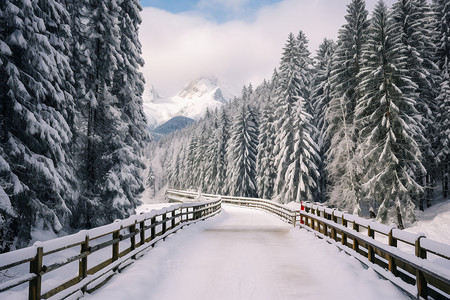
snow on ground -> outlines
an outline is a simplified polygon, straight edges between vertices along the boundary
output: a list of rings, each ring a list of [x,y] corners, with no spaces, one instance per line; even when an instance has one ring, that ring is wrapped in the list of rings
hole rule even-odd
[[[91,295],[86,295],[85,299],[93,300],[136,299],[359,299],[408,299],[388,281],[380,279],[372,269],[366,269],[355,259],[344,254],[335,247],[305,231],[291,226],[281,221],[276,217],[261,211],[241,208],[224,205],[222,213],[215,217],[185,228],[158,244],[137,262],[112,279],[105,287]]]
[[[450,245],[450,201],[446,201],[434,205],[427,209],[423,212],[419,211],[418,214],[418,221],[410,227],[404,230],[414,233],[418,233],[423,232],[429,238],[435,241],[448,244]]]

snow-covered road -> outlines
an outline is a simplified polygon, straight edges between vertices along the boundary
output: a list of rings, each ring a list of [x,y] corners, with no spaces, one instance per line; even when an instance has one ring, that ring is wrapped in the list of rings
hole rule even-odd
[[[390,283],[379,278],[373,270],[365,268],[354,259],[338,251],[336,247],[316,238],[312,233],[291,226],[281,221],[276,217],[260,211],[229,206],[224,206],[222,213],[211,219],[185,228],[158,244],[144,256],[113,279],[104,287],[92,295],[87,295],[84,299],[130,299],[286,299],[408,299]]]

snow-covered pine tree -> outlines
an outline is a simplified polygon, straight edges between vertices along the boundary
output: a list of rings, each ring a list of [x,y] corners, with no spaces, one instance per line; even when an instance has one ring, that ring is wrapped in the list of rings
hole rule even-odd
[[[325,118],[328,125],[325,134],[325,139],[330,143],[326,155],[326,168],[329,181],[328,196],[330,203],[342,209],[355,213],[359,213],[360,209],[358,201],[359,182],[357,177],[359,164],[355,157],[355,150],[358,137],[358,133],[354,123],[354,110],[361,96],[355,89],[361,80],[358,76],[361,66],[362,45],[364,44],[368,24],[367,17],[368,13],[366,9],[364,0],[353,0],[347,7],[346,23],[339,31],[339,37],[336,50],[333,56],[333,63],[331,77],[331,97]]]
[[[73,173],[71,169],[71,159],[68,149],[72,134],[68,122],[71,118],[73,103],[71,92],[72,72],[68,64],[66,39],[71,35],[68,26],[68,13],[60,2],[55,0],[41,1],[13,1],[5,0],[0,7],[0,152],[2,156],[0,163],[0,197],[1,201],[0,216],[0,225],[3,229],[0,251],[5,251],[26,245],[31,238],[31,229],[59,232],[67,222],[72,212],[68,207],[73,196]]]
[[[291,178],[299,178],[300,174],[293,172],[287,173],[288,169],[298,163],[299,158],[294,155],[294,145],[297,127],[296,123],[298,119],[296,105],[300,98],[303,101],[301,105],[302,109],[306,114],[311,115],[312,111],[312,107],[309,98],[312,79],[313,62],[307,49],[308,42],[304,34],[301,30],[296,39],[291,32],[288,38],[282,57],[277,80],[278,84],[275,91],[275,102],[277,107],[275,112],[275,116],[277,121],[275,125],[277,133],[275,144],[275,166],[277,169],[277,177],[275,183],[275,191],[278,201],[285,203],[296,199],[296,195],[292,191],[298,188],[291,185],[297,181]],[[319,156],[314,156],[315,160]],[[307,134],[313,134],[311,131]]]
[[[125,139],[132,140],[142,133],[140,126],[143,117],[137,108],[142,86],[142,81],[139,77],[139,73],[130,71],[134,66],[137,70],[139,62],[137,48],[132,54],[124,55],[121,49],[121,38],[120,29],[118,25],[121,12],[120,2],[114,1],[103,2],[93,1],[83,2],[86,15],[79,20],[84,23],[79,34],[84,38],[79,46],[81,54],[87,54],[86,60],[87,64],[82,80],[83,86],[78,89],[82,92],[78,108],[82,117],[80,127],[82,141],[80,149],[80,156],[82,160],[80,174],[86,183],[78,204],[78,213],[74,220],[75,226],[88,227],[101,225],[119,218],[123,218],[131,214],[138,203],[137,196],[142,189],[142,182],[139,178],[138,171],[139,167],[142,163],[136,155],[135,148],[136,142],[124,143]],[[123,78],[129,78],[130,84],[136,89],[131,92],[123,89],[118,93],[114,86],[114,81],[122,74]],[[124,64],[124,59],[128,59],[129,64]],[[130,122],[131,116],[137,119]],[[131,105],[125,109],[127,102]],[[127,45],[132,48],[137,45]],[[128,91],[132,94],[125,95]],[[122,109],[127,110],[126,114]]]
[[[436,99],[436,103],[439,107],[437,121],[440,134],[437,137],[438,142],[437,151],[437,158],[441,175],[443,198],[449,198],[450,162],[450,3],[445,0],[435,0],[433,4],[433,8],[435,15],[436,22],[435,39],[435,43],[437,47],[435,56],[436,62],[440,72],[438,91],[438,95]]]
[[[219,142],[217,150],[216,161],[217,172],[215,180],[215,192],[224,195],[228,194],[227,183],[227,170],[228,166],[227,159],[227,149],[228,143],[230,139],[230,122],[225,108],[222,108],[220,112],[220,117],[218,125],[218,129],[216,131],[216,135],[214,138],[218,140]]]
[[[312,103],[310,95],[311,95],[312,81],[312,73],[314,70],[314,62],[308,49],[308,40],[306,36],[303,32],[304,31],[300,31],[296,38],[296,45],[298,64],[298,73],[297,73],[300,90],[300,96],[303,97],[304,102],[302,106],[306,113],[313,115],[313,110]]]
[[[269,98],[264,107],[261,115],[259,127],[259,142],[257,152],[257,182],[258,194],[260,198],[271,199],[274,193],[274,182],[276,178],[276,170],[274,164],[274,158],[275,138],[276,134],[274,124],[274,107]]]
[[[216,193],[217,188],[217,184],[216,179],[218,171],[218,162],[217,164],[219,149],[220,141],[217,137],[217,133],[219,130],[219,120],[218,111],[216,110],[210,118],[211,123],[208,128],[208,135],[205,147],[204,174],[203,176],[204,186],[203,192]],[[209,122],[205,120],[207,123]]]
[[[146,119],[143,110],[142,94],[144,89],[144,78],[138,69],[144,64],[141,55],[141,47],[138,37],[138,27],[141,22],[139,13],[141,9],[139,1],[135,0],[120,1],[118,15],[118,30],[120,34],[119,47],[116,51],[120,54],[111,87],[111,95],[116,98],[115,107],[119,114],[114,116],[116,125],[115,133],[111,134],[110,146],[107,160],[106,160],[108,172],[100,190],[103,201],[110,202],[113,197],[112,202],[119,218],[127,217],[140,203],[140,195],[143,190],[143,183],[140,174],[145,167],[141,157],[143,148],[149,140],[149,135],[147,129]]]
[[[305,201],[315,201],[317,194],[317,184],[320,176],[318,170],[317,163],[320,159],[318,153],[318,147],[312,138],[316,133],[316,129],[312,123],[312,117],[306,110],[305,104],[306,102],[304,98],[300,97],[297,102],[295,108],[296,112],[295,117],[293,143],[293,150],[291,157],[293,161],[288,167],[286,171],[286,198],[290,200],[298,202]]]
[[[325,113],[331,99],[331,83],[332,57],[336,47],[336,44],[331,40],[325,39],[319,46],[316,58],[317,64],[316,62],[315,74],[313,82],[313,89],[311,97],[313,109],[313,116],[312,120],[313,124],[317,129],[317,134],[314,138],[318,145],[319,149],[320,164],[318,166],[320,177],[318,185],[318,198],[315,200],[322,202],[326,200],[326,193],[327,177],[324,163],[325,161],[325,154],[328,150],[330,146],[330,141],[325,138],[325,131],[328,125],[325,119]]]
[[[435,46],[432,42],[433,32],[429,25],[432,18],[431,13],[431,9],[425,0],[400,0],[393,5],[393,17],[399,23],[402,30],[402,35],[401,39],[407,50],[407,66],[412,80],[417,86],[416,95],[417,108],[420,113],[421,122],[424,127],[424,135],[415,137],[420,146],[423,157],[423,162],[427,170],[427,174],[418,174],[422,178],[417,178],[425,187],[425,199],[421,199],[419,203],[419,208],[423,211],[425,201],[429,207],[433,196],[433,181],[432,174],[435,173],[435,155],[432,143],[438,131],[435,125],[436,121],[437,107],[434,102],[436,96],[434,79],[437,72],[433,59]]]
[[[235,196],[254,197],[258,197],[256,182],[256,161],[258,141],[258,129],[257,118],[251,107],[244,103],[242,104],[233,121],[231,131],[230,142],[228,148],[227,180],[229,184],[229,194]]]
[[[293,126],[295,122],[294,109],[295,104],[301,95],[301,82],[299,76],[300,64],[298,54],[297,42],[293,34],[289,33],[288,39],[284,48],[279,69],[277,81],[277,85],[274,92],[274,102],[276,107],[275,114],[275,124],[276,136],[274,152],[275,158],[275,167],[277,171],[277,177],[275,181],[274,193],[279,202],[290,202],[285,198],[286,188],[286,171],[288,167],[293,161],[291,157],[293,150],[293,141],[294,137]]]
[[[395,21],[383,1],[379,1],[375,8],[369,29],[368,38],[363,50],[363,66],[360,72],[361,82],[358,87],[358,91],[363,96],[356,108],[357,121],[361,125],[360,130],[361,143],[357,149],[365,167],[361,193],[364,198],[374,201],[377,214],[377,219],[385,223],[396,223],[400,228],[404,227],[405,222],[413,222],[415,218],[415,204],[423,189],[415,180],[415,174],[424,170],[421,160],[421,153],[418,145],[414,138],[421,135],[421,127],[417,120],[419,114],[415,107],[415,91],[417,87],[408,75],[406,49],[401,39],[401,31],[400,24]]]

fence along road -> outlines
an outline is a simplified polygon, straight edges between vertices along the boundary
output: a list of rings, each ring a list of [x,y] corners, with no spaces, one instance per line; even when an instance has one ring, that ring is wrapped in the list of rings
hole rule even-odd
[[[304,230],[300,230],[283,221],[278,217],[259,210],[223,205],[221,214],[198,224],[188,227],[151,250],[149,254],[114,278],[109,284],[92,295],[88,299],[124,299],[126,294],[128,299],[325,299],[408,299],[388,281],[380,279],[373,270],[365,268],[354,259],[338,251],[336,247],[327,243]]]
[[[180,249],[194,249],[199,259],[212,258],[211,265],[215,273],[224,274],[231,273],[235,275],[246,274],[238,281],[231,281],[236,277],[224,277],[226,283],[214,288],[216,297],[221,286],[228,294],[230,285],[238,283],[237,290],[244,292],[236,294],[234,298],[253,298],[254,293],[265,299],[264,295],[290,297],[292,292],[296,298],[309,293],[316,298],[317,294],[335,297],[334,293],[345,290],[343,298],[346,293],[366,298],[368,294],[379,296],[381,290],[375,282],[368,285],[375,291],[360,288],[366,282],[358,283],[359,276],[345,274],[341,270],[354,271],[354,265],[346,265],[348,256],[336,258],[324,264],[330,253],[315,254],[330,249],[326,243],[318,244],[314,236],[318,236],[342,250],[357,259],[384,278],[388,279],[414,299],[418,295],[424,298],[450,299],[450,270],[447,266],[450,261],[450,246],[432,241],[421,235],[412,234],[335,210],[309,203],[304,204],[305,210],[292,210],[276,203],[261,199],[208,195],[209,201],[198,202],[197,193],[183,191],[169,190],[166,195],[170,201],[195,201],[195,203],[182,203],[160,211],[156,211],[73,235],[42,243],[37,243],[31,247],[0,255],[0,271],[7,279],[0,283],[0,297],[26,299],[62,299],[68,296],[82,296],[84,292],[93,293],[119,271],[124,269],[146,250],[157,242],[187,225],[212,216],[218,213],[223,203],[265,210],[277,216],[278,225],[264,220],[252,224],[261,217],[250,216],[238,217],[244,211],[225,214],[229,221],[206,228],[199,234],[186,239],[175,248],[174,257],[180,254]],[[130,284],[123,283],[119,285],[124,291],[129,285],[139,292],[138,281],[145,289],[144,297],[165,284],[158,284],[149,291],[147,285],[159,282],[159,276],[152,278],[148,272],[154,272],[161,261],[171,261],[171,256],[159,258],[152,250],[153,263],[146,265],[139,262],[136,267],[147,275],[134,278]],[[245,241],[245,236],[251,236],[258,246],[240,249],[234,256],[233,248],[221,253],[220,249]],[[304,236],[305,231],[280,229],[279,220],[315,232]],[[404,253],[397,246],[399,242],[415,251],[415,255]],[[204,240],[205,247],[197,247],[198,237],[210,236],[211,241]],[[348,283],[335,284],[346,278],[352,278],[353,289]],[[202,260],[190,267],[190,272],[202,266]],[[308,280],[301,280],[303,269],[307,270]],[[236,269],[227,269],[236,261],[241,262]],[[271,249],[272,241],[279,242],[282,246]],[[320,284],[308,281],[314,277],[321,278]],[[287,278],[286,273],[298,280],[282,280],[278,278]],[[219,246],[210,249],[209,244],[216,240]],[[18,268],[17,276],[11,277],[13,268]],[[172,270],[185,265],[181,264],[171,265]],[[186,288],[191,286],[193,276],[187,275],[190,281]],[[217,240],[216,235],[229,237]],[[201,281],[209,283],[209,276]],[[243,280],[254,280],[242,285]],[[203,288],[215,287],[212,283]],[[196,261],[194,255],[189,261]],[[301,234],[294,239],[290,236]],[[269,274],[279,274],[271,278]]]

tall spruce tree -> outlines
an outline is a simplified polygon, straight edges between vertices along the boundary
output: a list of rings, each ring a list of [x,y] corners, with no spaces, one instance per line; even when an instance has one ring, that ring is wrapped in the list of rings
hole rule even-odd
[[[336,46],[332,40],[326,39],[319,45],[319,49],[317,53],[315,73],[313,84],[313,88],[311,97],[313,109],[313,116],[312,120],[313,124],[317,129],[317,134],[314,138],[318,145],[319,149],[320,164],[318,166],[319,174],[321,174],[318,185],[318,198],[315,200],[322,202],[326,200],[326,190],[328,178],[325,167],[325,155],[330,146],[330,141],[325,136],[325,132],[328,125],[325,118],[325,114],[331,100],[331,76],[333,57]]]
[[[435,39],[435,43],[437,47],[435,55],[435,61],[439,69],[440,75],[438,81],[438,95],[436,99],[436,103],[439,107],[438,111],[437,122],[439,130],[437,137],[437,157],[441,176],[443,197],[448,198],[450,194],[449,191],[450,169],[450,2],[443,0],[435,0],[433,4],[436,22]]]
[[[3,229],[0,251],[6,251],[13,248],[23,246],[31,239],[31,229],[36,228],[41,230],[59,232],[72,213],[69,208],[73,197],[73,172],[71,168],[71,158],[68,150],[72,135],[69,123],[72,117],[73,100],[71,94],[72,72],[68,63],[66,41],[70,35],[68,24],[68,13],[59,1],[7,1],[2,2],[0,10],[0,152],[2,157],[0,161],[0,204],[0,225]]]
[[[421,162],[421,154],[418,144],[413,138],[421,135],[421,126],[417,121],[418,113],[415,100],[417,86],[408,75],[406,48],[401,39],[401,29],[388,10],[383,1],[379,1],[375,8],[369,30],[368,39],[364,47],[363,54],[364,63],[360,73],[361,80],[358,89],[362,97],[356,108],[356,116],[361,127],[361,144],[357,147],[365,167],[361,191],[364,198],[374,201],[378,221],[397,223],[400,228],[404,227],[405,222],[413,222],[415,218],[415,204],[423,189],[415,179],[414,175],[425,170]]]
[[[315,201],[317,197],[317,184],[319,179],[319,175],[317,163],[319,162],[318,148],[317,144],[313,141],[313,137],[316,133],[316,129],[312,123],[312,117],[306,110],[306,103],[305,99],[301,97],[297,101],[295,109],[296,111],[295,118],[293,142],[293,151],[291,155],[292,162],[288,167],[286,171],[286,195],[285,199],[298,202],[305,201]]]
[[[143,88],[142,75],[136,71],[141,63],[139,46],[135,36],[138,24],[136,3],[111,1],[106,2],[86,1],[83,8],[84,15],[79,21],[87,20],[80,27],[79,35],[84,38],[75,48],[81,53],[76,57],[88,56],[83,59],[87,62],[86,70],[81,74],[82,78],[79,90],[80,101],[78,107],[80,114],[81,141],[80,146],[81,168],[80,173],[86,183],[77,207],[78,213],[74,221],[76,226],[87,227],[96,226],[110,222],[118,218],[123,218],[131,214],[139,203],[138,196],[143,187],[138,171],[144,166],[138,156],[139,147],[146,137],[143,127],[143,119],[140,96]]]
[[[274,182],[276,178],[276,170],[274,164],[274,156],[275,140],[276,134],[274,124],[274,108],[269,98],[263,109],[261,116],[259,128],[259,141],[257,155],[257,185],[259,197],[266,199],[271,199],[274,193]]]
[[[435,155],[433,147],[433,141],[436,134],[435,127],[437,108],[434,102],[436,96],[434,79],[437,71],[433,62],[434,49],[432,28],[430,28],[431,10],[425,0],[400,0],[393,5],[393,16],[395,21],[399,23],[401,30],[401,39],[406,48],[407,54],[407,65],[412,81],[417,85],[416,94],[416,106],[420,113],[421,117],[421,122],[424,127],[424,135],[415,137],[420,146],[427,172],[426,174],[421,174],[422,178],[418,178],[426,188],[424,195],[426,199],[422,199],[419,203],[419,209],[424,210],[424,201],[430,206],[433,195],[433,181],[432,174],[435,173]]]
[[[288,167],[293,161],[291,155],[294,151],[293,147],[294,133],[295,113],[294,108],[295,104],[301,96],[301,91],[305,82],[302,82],[302,78],[300,73],[301,67],[297,41],[291,32],[284,48],[277,79],[277,85],[274,92],[274,99],[276,107],[275,114],[276,121],[275,126],[277,134],[276,138],[274,151],[275,155],[275,167],[277,170],[277,177],[275,181],[275,194],[279,202],[290,202],[286,198],[286,172]]]
[[[258,127],[257,118],[251,107],[244,103],[240,108],[233,121],[232,126],[229,146],[228,147],[228,158],[227,179],[229,183],[229,195],[249,197],[257,197],[256,172],[256,161],[258,141]]]
[[[333,57],[333,63],[331,77],[331,98],[326,113],[326,121],[328,125],[326,130],[325,139],[331,142],[326,154],[326,168],[330,183],[328,194],[330,203],[342,209],[356,213],[360,213],[360,207],[358,201],[359,184],[358,175],[358,167],[360,163],[355,156],[355,151],[358,140],[358,132],[355,127],[354,116],[356,106],[360,100],[362,94],[358,93],[356,88],[360,82],[359,74],[361,67],[362,46],[365,42],[368,24],[367,17],[368,13],[366,9],[364,0],[353,0],[347,7],[346,23],[339,31],[339,37],[336,50]]]

